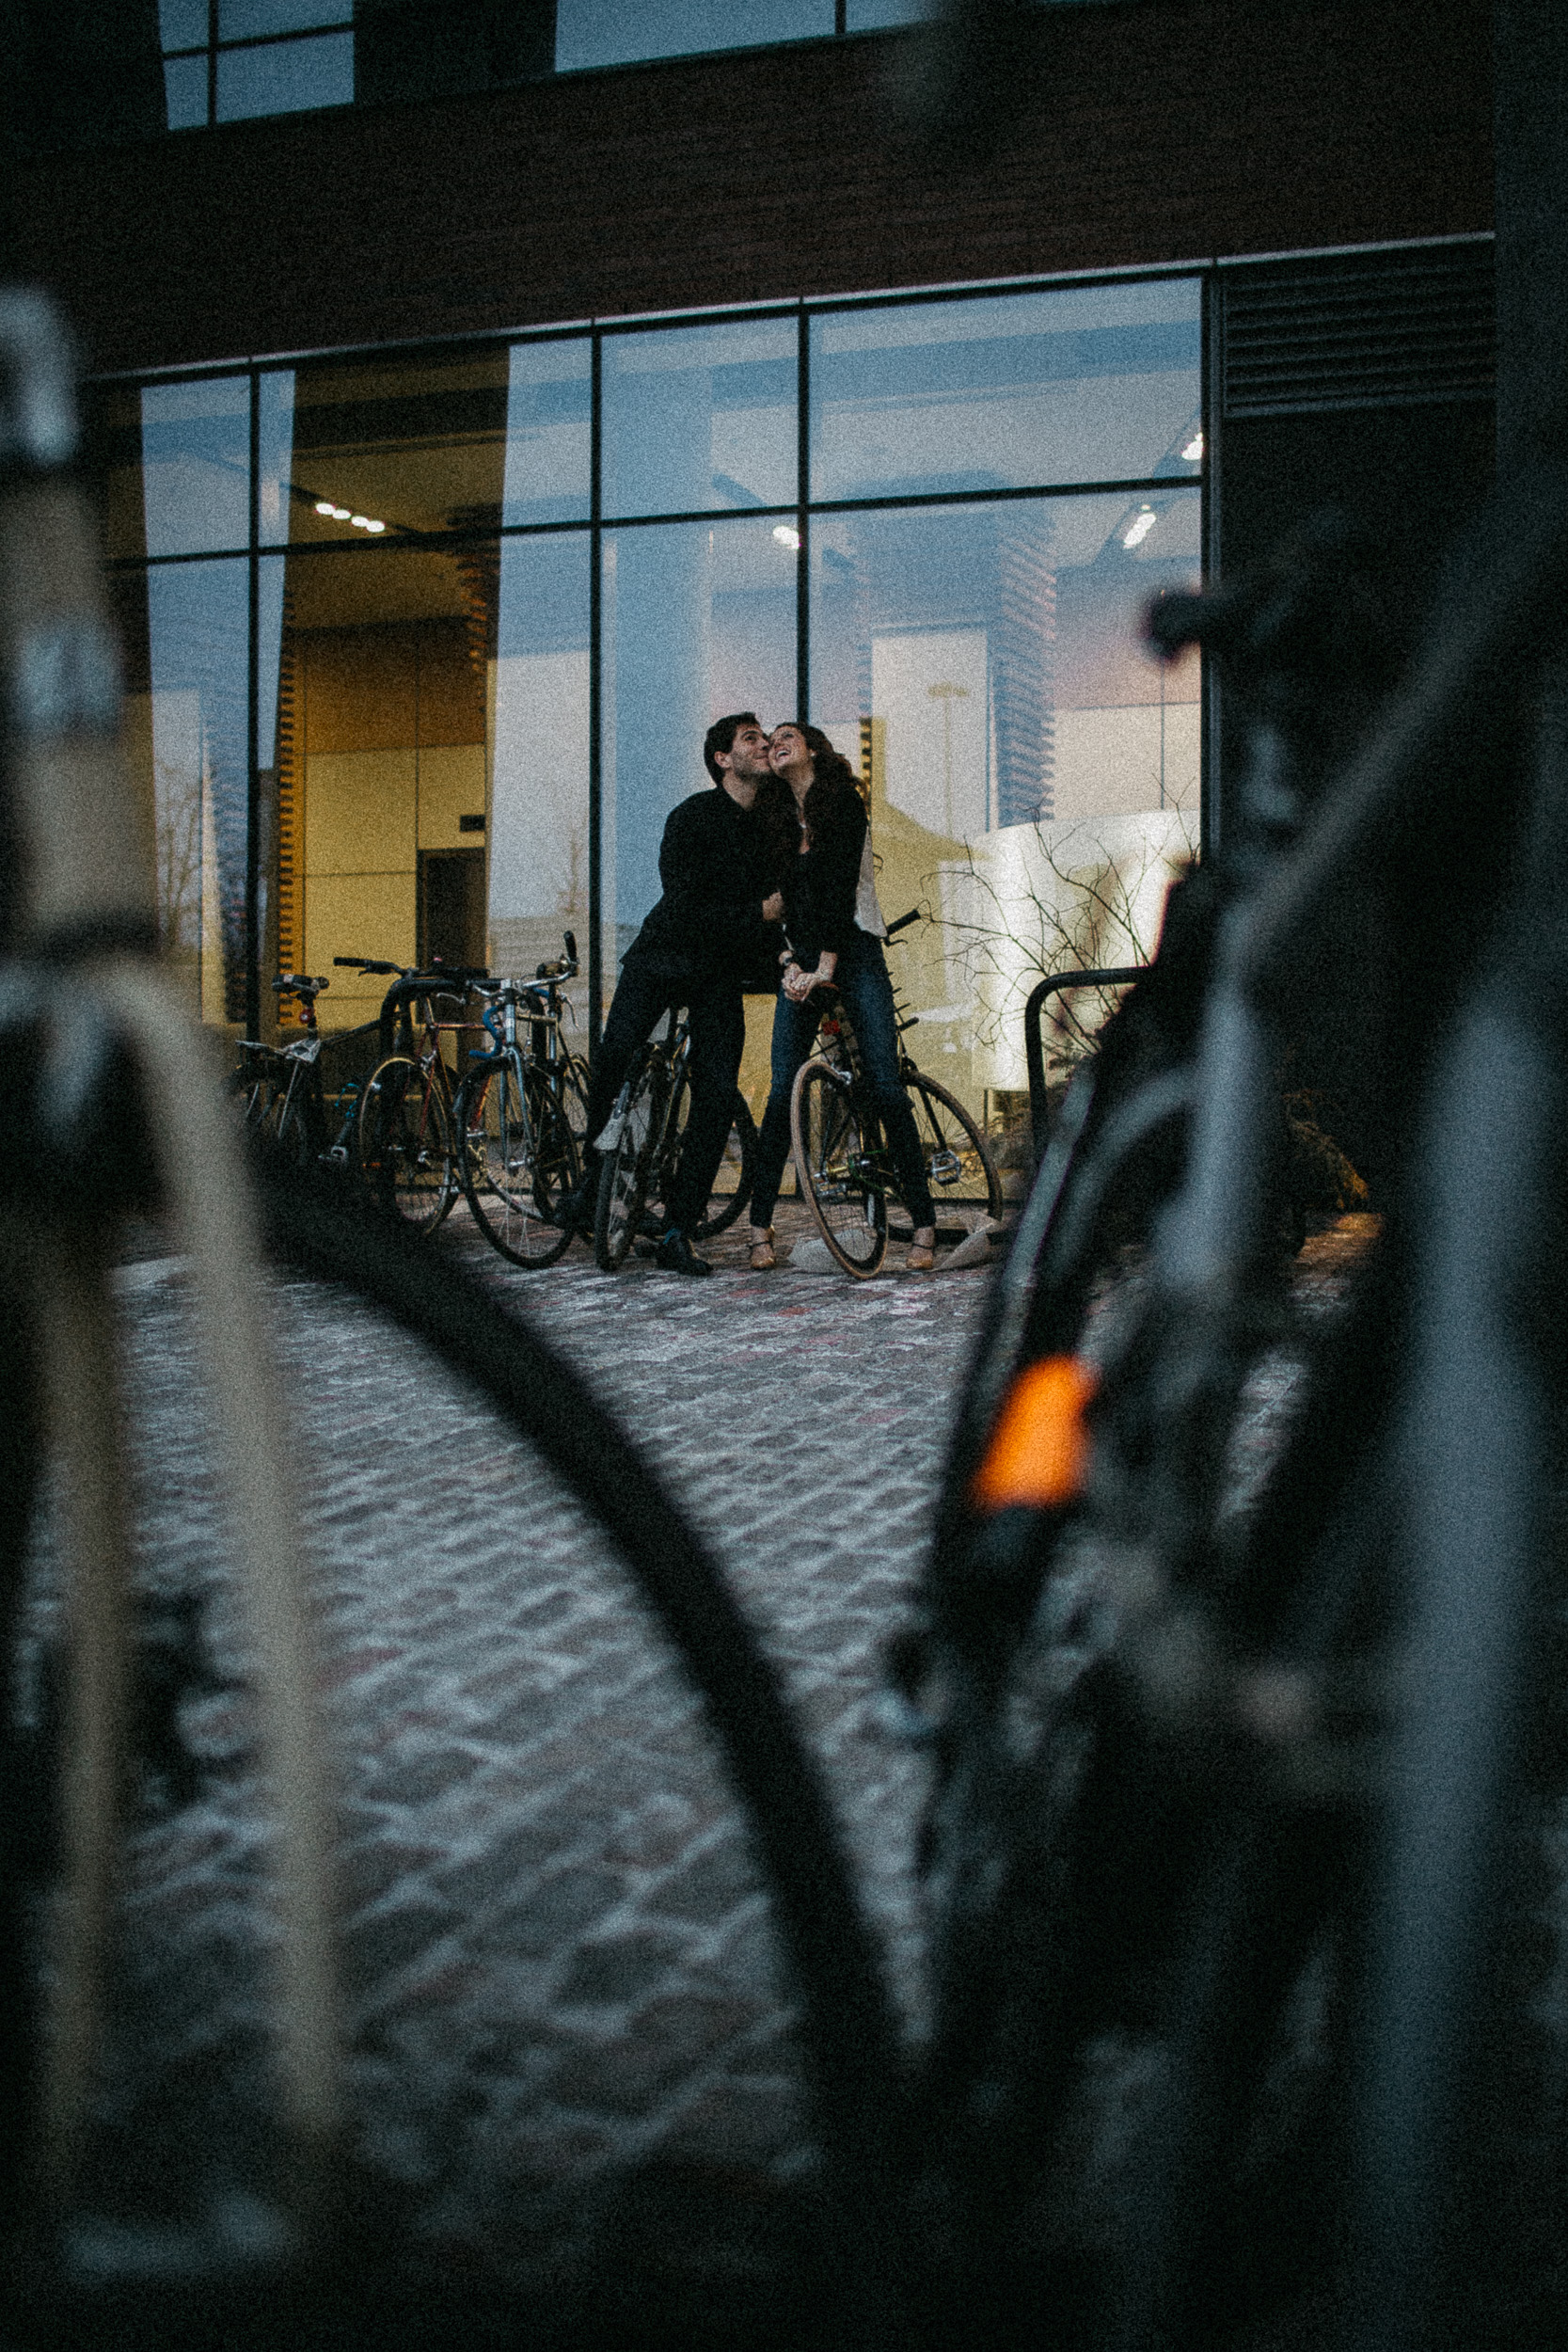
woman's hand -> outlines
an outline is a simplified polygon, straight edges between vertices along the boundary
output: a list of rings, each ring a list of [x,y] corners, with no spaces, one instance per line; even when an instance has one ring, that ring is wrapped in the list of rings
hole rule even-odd
[[[819,965],[816,971],[808,974],[793,962],[785,971],[783,983],[784,993],[793,1002],[803,1003],[815,988],[829,984],[832,978],[832,969],[825,970]]]
[[[763,922],[769,924],[782,921],[784,913],[784,902],[781,891],[775,890],[764,900],[761,911]]]

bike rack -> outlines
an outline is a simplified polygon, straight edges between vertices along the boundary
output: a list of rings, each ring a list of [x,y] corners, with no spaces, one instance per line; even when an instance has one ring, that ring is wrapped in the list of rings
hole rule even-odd
[[[1043,1160],[1049,1138],[1049,1108],[1046,1101],[1041,1016],[1047,999],[1052,993],[1083,987],[1130,984],[1143,977],[1151,967],[1146,964],[1135,967],[1076,970],[1042,979],[1031,992],[1024,1010],[1025,1048],[1028,1081],[1032,1149],[1037,1168]]]

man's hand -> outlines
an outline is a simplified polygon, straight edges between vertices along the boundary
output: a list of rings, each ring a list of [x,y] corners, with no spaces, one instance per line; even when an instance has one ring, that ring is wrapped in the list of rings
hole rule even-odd
[[[776,890],[764,900],[762,907],[762,918],[767,924],[782,921],[784,914],[784,902],[781,891]]]

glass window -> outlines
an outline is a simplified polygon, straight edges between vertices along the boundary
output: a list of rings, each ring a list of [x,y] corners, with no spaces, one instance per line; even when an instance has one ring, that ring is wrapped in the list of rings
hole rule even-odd
[[[821,501],[1196,474],[1200,454],[1185,454],[1195,444],[1200,400],[1200,295],[1196,279],[904,306],[818,316],[811,322],[812,496]]]
[[[494,678],[489,839],[489,947],[493,969],[531,976],[540,961],[560,955],[564,929],[575,930],[585,972],[572,991],[585,1051],[589,890],[590,543],[586,532],[502,542]]]
[[[555,65],[559,72],[667,56],[731,49],[798,39],[832,37],[834,31],[834,0],[557,0]]]
[[[219,40],[230,41],[350,24],[353,18],[352,0],[220,0],[218,22]]]
[[[354,36],[347,33],[218,51],[216,119],[225,121],[351,103],[354,97]]]
[[[290,555],[277,698],[277,940],[279,960],[333,976],[319,1010],[325,1027],[345,1028],[373,1016],[386,981],[332,969],[336,954],[384,958],[406,964],[436,952],[454,963],[485,961],[487,771],[499,551],[493,538],[452,548],[361,545],[350,550],[295,548]],[[441,929],[433,933],[429,914],[438,900]]]
[[[937,0],[847,0],[846,28],[849,33],[923,23],[931,20],[937,13]]]
[[[259,380],[259,539],[261,546],[286,545],[291,537],[292,484],[291,479],[293,430],[294,378],[293,370],[263,373]]]
[[[602,511],[609,516],[792,504],[797,498],[797,326],[787,319],[732,323],[605,338],[603,361]]]
[[[153,812],[159,931],[171,970],[199,1016],[209,1023],[238,1022],[244,1012],[248,777],[249,601],[246,560],[242,558],[159,566],[119,583],[126,672],[125,739],[130,770]]]
[[[584,338],[515,345],[510,352],[505,426],[506,436],[503,519],[509,525],[587,520],[591,508],[592,341]]]
[[[1071,962],[1118,964],[1151,951],[1170,875],[1197,844],[1200,734],[1196,656],[1167,671],[1143,648],[1143,612],[1162,589],[1196,585],[1199,567],[1198,493],[1174,487],[1143,499],[1105,494],[819,517],[813,527],[813,706],[819,722],[869,778],[880,900],[890,917],[919,902],[934,908],[942,923],[913,935],[901,964],[907,993],[947,1076],[976,1104],[982,1089],[1022,1089],[1022,1005],[1039,972]]]
[[[140,394],[142,480],[146,554],[158,556],[247,547],[249,536],[249,382],[244,375],[148,387]]]
[[[715,716],[752,707],[767,722],[792,711],[795,702],[797,554],[768,521],[736,519],[625,529],[604,534],[602,724],[604,906],[607,932],[613,910],[617,961],[660,893],[657,855],[664,820],[677,803],[709,783],[701,756],[702,739]]]
[[[159,0],[160,43],[165,53],[204,46],[209,39],[209,20],[208,0]]]
[[[170,131],[205,125],[208,119],[208,61],[205,55],[166,59],[164,67],[167,127]]]
[[[501,508],[509,393],[507,352],[499,349],[366,364],[321,363],[295,372],[289,490],[290,540],[306,545],[330,540],[403,539],[497,524]]]

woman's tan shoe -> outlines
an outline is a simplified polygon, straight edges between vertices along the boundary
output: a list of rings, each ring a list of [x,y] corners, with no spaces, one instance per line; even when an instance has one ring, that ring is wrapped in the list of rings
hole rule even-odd
[[[905,1260],[905,1272],[926,1272],[934,1270],[936,1232],[933,1226],[914,1230]]]
[[[772,1270],[776,1265],[772,1228],[760,1229],[753,1226],[750,1228],[751,1253],[749,1262],[752,1271]]]

